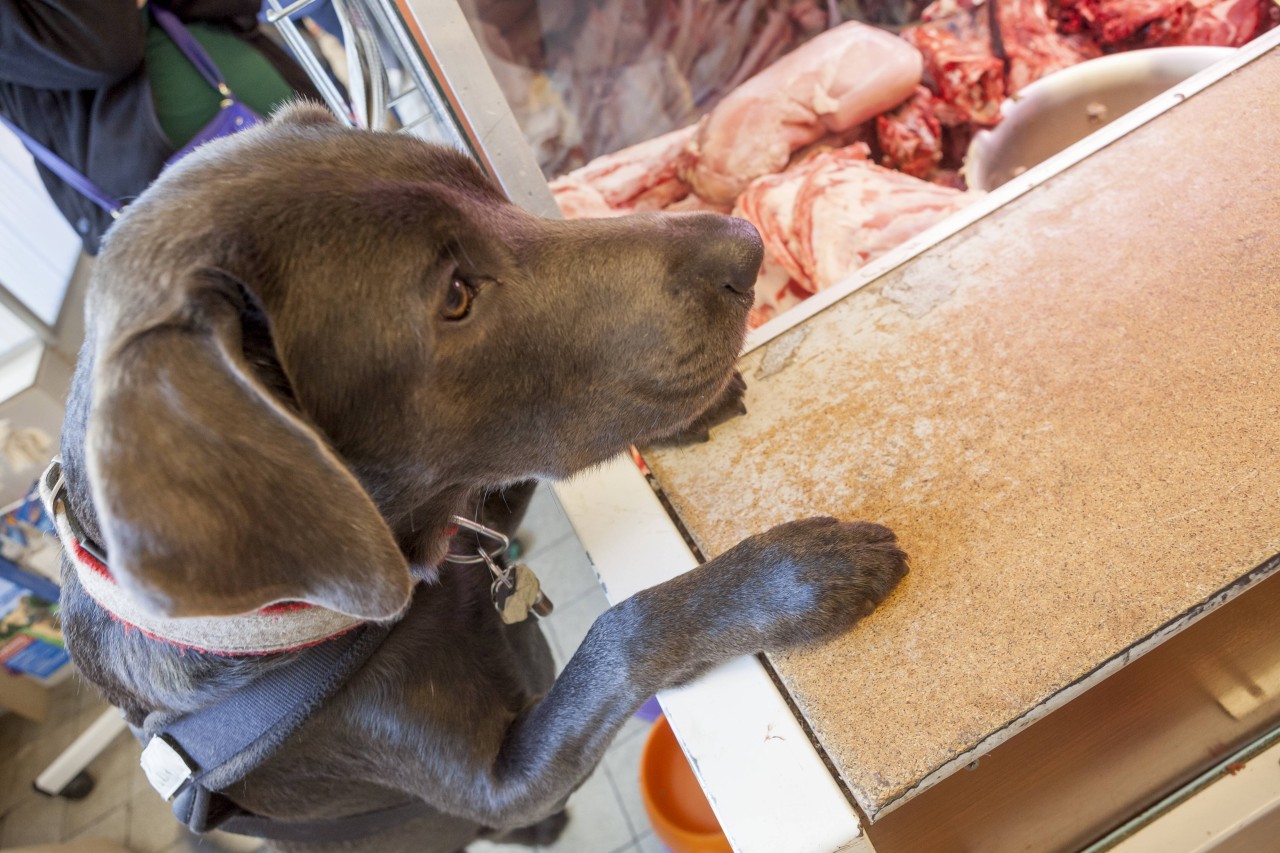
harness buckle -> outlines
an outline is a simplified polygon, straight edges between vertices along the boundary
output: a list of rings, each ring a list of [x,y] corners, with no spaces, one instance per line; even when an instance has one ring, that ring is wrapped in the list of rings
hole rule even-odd
[[[196,769],[163,735],[154,735],[141,753],[141,766],[151,785],[162,797],[165,801],[170,801],[192,777]]]

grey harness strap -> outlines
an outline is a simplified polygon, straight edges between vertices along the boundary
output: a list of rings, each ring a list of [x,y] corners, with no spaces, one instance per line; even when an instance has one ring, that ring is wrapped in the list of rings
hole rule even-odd
[[[389,627],[367,623],[340,636],[295,653],[294,659],[233,691],[219,701],[186,715],[151,713],[134,733],[144,745],[142,766],[152,784],[162,796],[172,800],[174,815],[195,833],[217,829],[276,840],[307,841],[352,841],[427,813],[428,807],[418,800],[371,812],[316,821],[290,821],[257,815],[243,809],[222,793],[269,757],[322,703],[330,697],[368,660],[389,633]]]

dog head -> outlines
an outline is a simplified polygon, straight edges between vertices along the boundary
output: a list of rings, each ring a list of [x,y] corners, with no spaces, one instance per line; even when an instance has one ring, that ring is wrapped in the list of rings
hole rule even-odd
[[[448,519],[473,492],[531,477],[564,477],[639,442],[669,434],[700,414],[724,388],[740,349],[762,246],[747,223],[707,213],[567,222],[537,218],[510,204],[467,157],[406,136],[347,130],[316,107],[294,106],[268,124],[204,147],[169,171],[131,207],[111,233],[97,264],[87,312],[91,323],[63,443],[69,476],[85,476],[114,571],[125,589],[162,615],[229,615],[281,600],[305,600],[364,618],[391,619],[409,600],[412,566],[421,574],[442,557]]]

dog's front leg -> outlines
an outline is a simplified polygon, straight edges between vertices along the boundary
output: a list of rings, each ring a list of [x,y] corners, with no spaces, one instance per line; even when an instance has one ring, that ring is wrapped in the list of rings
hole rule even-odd
[[[866,523],[842,523],[830,518],[814,518],[781,525],[749,539],[693,571],[643,592],[602,614],[548,694],[517,717],[507,729],[490,767],[478,777],[470,804],[488,804],[481,821],[496,828],[529,824],[555,811],[591,771],[622,724],[649,697],[657,691],[685,683],[723,661],[744,654],[791,647],[830,637],[848,628],[881,601],[906,571],[906,559],[888,528]]]

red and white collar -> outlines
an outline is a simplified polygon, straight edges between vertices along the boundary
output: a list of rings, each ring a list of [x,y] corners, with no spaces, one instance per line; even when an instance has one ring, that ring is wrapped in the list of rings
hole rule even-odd
[[[80,584],[90,597],[121,623],[153,639],[191,650],[229,656],[245,656],[294,651],[332,639],[363,623],[357,618],[318,606],[300,602],[277,603],[253,612],[232,616],[167,618],[145,611],[119,587],[107,565],[87,550],[67,505],[60,460],[55,458],[40,479],[40,494],[46,510],[54,520],[64,551],[73,564]]]

